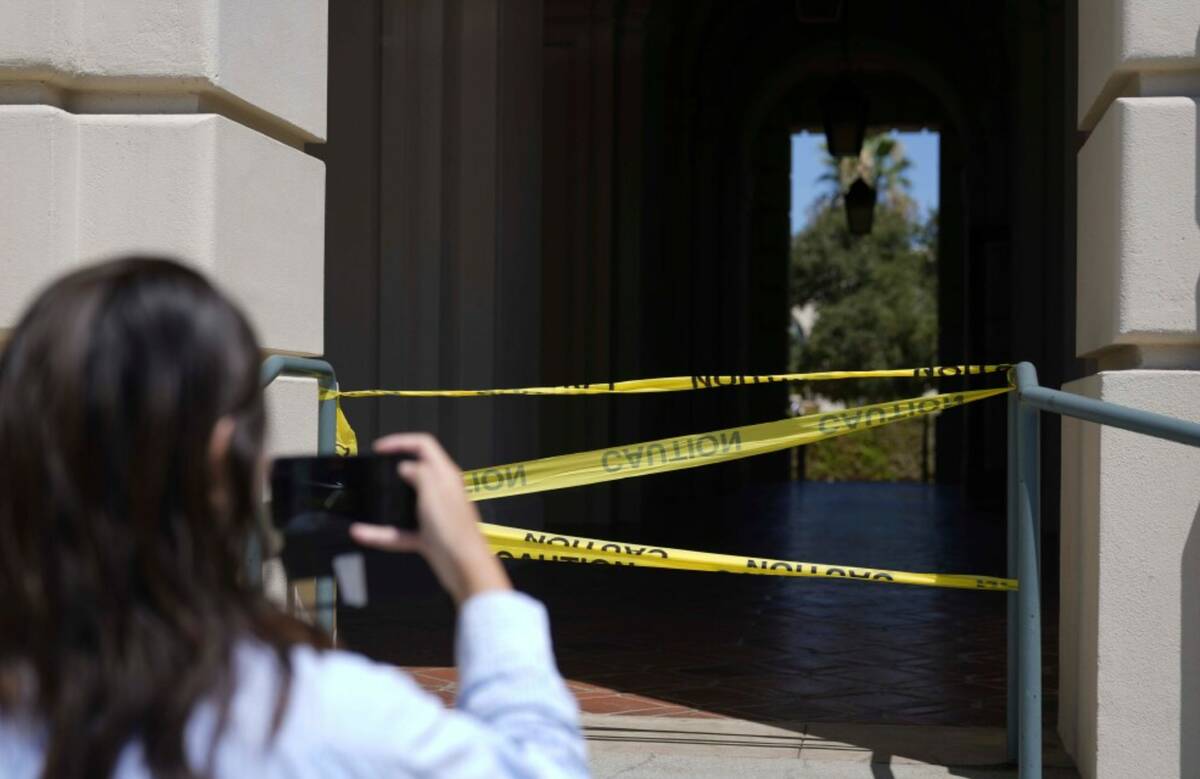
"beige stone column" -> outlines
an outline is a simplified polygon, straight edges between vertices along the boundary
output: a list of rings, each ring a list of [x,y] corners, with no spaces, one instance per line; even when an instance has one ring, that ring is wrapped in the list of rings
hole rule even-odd
[[[1200,157],[1197,153],[1200,109],[1200,5],[1191,0],[1118,0],[1079,4],[1079,129],[1090,133],[1078,157],[1077,352],[1096,361],[1098,372],[1063,387],[1070,392],[1200,421],[1200,298]],[[1194,777],[1200,769],[1200,451],[1089,423],[1064,421],[1063,434],[1059,730],[1083,777]]]
[[[0,318],[0,337],[35,293],[56,276],[80,264],[126,252],[163,253],[197,265],[247,309],[264,347],[272,351],[316,355],[323,351],[324,164],[304,151],[304,145],[325,140],[327,13],[326,0],[109,0],[105,2],[10,0],[0,6]],[[270,393],[275,446],[295,451],[315,446],[316,388],[312,380],[284,379]]]

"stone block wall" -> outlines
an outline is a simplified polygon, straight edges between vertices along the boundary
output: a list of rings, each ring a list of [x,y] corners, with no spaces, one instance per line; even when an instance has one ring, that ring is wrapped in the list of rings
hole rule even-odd
[[[1200,421],[1200,121],[1200,5],[1190,0],[1084,0],[1079,7],[1079,83],[1078,128],[1085,139],[1078,156],[1077,353],[1097,364],[1098,372],[1064,386],[1068,392]],[[1085,778],[1194,776],[1200,765],[1200,469],[1200,451],[1089,423],[1063,421],[1059,732]]]
[[[311,355],[323,353],[324,164],[303,150],[325,137],[328,9],[325,0],[178,0],[109,0],[105,2],[16,0],[0,5],[0,276],[0,340],[34,294],[50,280],[80,264],[128,252],[165,254],[196,265],[245,307],[267,351]],[[290,451],[315,450],[316,388],[313,379],[283,381],[269,391],[274,443]]]

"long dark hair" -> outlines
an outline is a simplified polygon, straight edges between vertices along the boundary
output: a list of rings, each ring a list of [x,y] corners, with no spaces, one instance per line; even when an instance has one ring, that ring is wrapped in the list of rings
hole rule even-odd
[[[132,257],[92,266],[60,279],[35,300],[15,328],[0,357],[0,712],[31,714],[48,729],[44,778],[109,776],[124,745],[139,738],[148,767],[157,777],[190,777],[208,770],[188,765],[183,731],[195,703],[215,699],[224,724],[234,684],[231,652],[240,641],[256,638],[276,649],[285,683],[276,706],[276,724],[286,705],[288,648],[298,643],[321,644],[320,636],[273,609],[242,576],[246,540],[254,530],[265,413],[258,381],[259,346],[243,314],[198,273],[165,259]],[[233,425],[226,456],[215,458],[209,449],[215,427],[226,417]]]

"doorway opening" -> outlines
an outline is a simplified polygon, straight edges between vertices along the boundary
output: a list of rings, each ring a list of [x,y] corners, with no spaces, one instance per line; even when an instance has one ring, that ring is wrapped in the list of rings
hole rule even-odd
[[[940,135],[937,131],[876,129],[868,132],[858,157],[831,157],[823,133],[801,130],[790,138],[791,187],[789,271],[788,364],[790,371],[861,370],[936,365],[938,357],[938,216]],[[793,451],[792,477],[825,482],[933,482],[936,475],[933,423],[929,416],[799,448]],[[932,384],[921,385],[909,380],[858,380],[795,385],[788,396],[790,414],[800,415],[934,392]],[[849,219],[845,195],[858,179],[870,186],[875,197],[865,219]]]

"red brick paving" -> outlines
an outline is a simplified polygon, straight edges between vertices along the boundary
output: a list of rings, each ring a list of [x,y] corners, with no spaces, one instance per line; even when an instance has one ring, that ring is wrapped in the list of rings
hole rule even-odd
[[[636,714],[640,716],[679,717],[720,717],[721,715],[695,708],[684,706],[646,696],[627,693],[589,683],[567,680],[567,686],[579,701],[582,712],[596,714]],[[428,667],[416,666],[406,668],[422,688],[435,694],[448,704],[453,704],[458,688],[456,668],[450,667]]]

